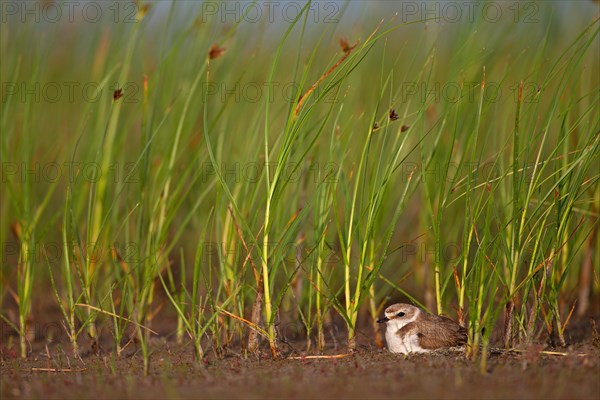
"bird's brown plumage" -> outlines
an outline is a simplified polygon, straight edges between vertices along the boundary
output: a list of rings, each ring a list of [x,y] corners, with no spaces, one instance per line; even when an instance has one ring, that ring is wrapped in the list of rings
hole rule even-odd
[[[398,330],[397,335],[403,339],[407,334],[417,332],[419,340],[419,345],[424,349],[431,350],[446,347],[451,347],[463,345],[467,342],[467,329],[461,326],[449,318],[442,316],[434,315],[422,312],[419,320],[411,322]]]

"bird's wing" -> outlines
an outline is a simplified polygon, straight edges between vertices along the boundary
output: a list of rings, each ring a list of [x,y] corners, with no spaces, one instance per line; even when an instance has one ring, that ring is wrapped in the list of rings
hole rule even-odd
[[[400,337],[400,339],[404,340],[407,335],[411,333],[414,329],[416,325],[416,323],[415,322],[411,322],[405,325],[396,332],[396,335]]]
[[[416,323],[420,346],[425,349],[434,349],[442,347],[452,347],[462,345],[467,342],[467,329],[459,325],[455,322],[447,317],[433,315],[429,314],[427,319]]]

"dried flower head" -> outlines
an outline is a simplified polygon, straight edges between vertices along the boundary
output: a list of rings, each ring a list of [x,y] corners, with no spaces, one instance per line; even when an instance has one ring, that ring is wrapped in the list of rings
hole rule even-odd
[[[18,241],[22,240],[21,239],[22,230],[21,225],[18,221],[14,221],[11,225],[11,230],[13,234]]]
[[[120,89],[115,89],[113,93],[113,101],[118,101],[122,96],[123,98],[123,90],[119,88]]]
[[[391,109],[389,113],[389,118],[391,121],[395,121],[399,119],[399,115],[397,113],[395,109]]]
[[[211,46],[211,47],[208,54],[209,54],[209,59],[211,60],[215,59],[219,57],[224,53],[226,49],[221,47],[219,47],[216,43]]]
[[[137,17],[138,20],[142,20],[148,12],[150,9],[151,5],[148,3],[146,3],[138,8]]]
[[[402,125],[401,130],[401,132],[405,132],[411,127],[407,125],[406,125]]]
[[[372,127],[372,130],[373,132],[378,130],[380,127],[378,123],[376,122],[375,121]]]
[[[354,49],[357,46],[358,42],[351,46],[350,45],[347,39],[343,37],[340,37],[338,40],[341,48],[344,53],[348,53]]]

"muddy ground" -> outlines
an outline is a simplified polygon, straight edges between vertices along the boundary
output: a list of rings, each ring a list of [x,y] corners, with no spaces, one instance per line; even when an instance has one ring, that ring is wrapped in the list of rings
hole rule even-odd
[[[218,399],[279,399],[283,398],[354,399],[600,399],[600,302],[595,302],[587,317],[573,317],[565,330],[566,348],[556,346],[557,341],[542,336],[539,343],[523,349],[521,353],[490,353],[487,371],[482,374],[478,364],[466,359],[464,353],[449,351],[424,355],[402,356],[376,348],[368,321],[362,321],[363,328],[357,332],[358,352],[342,358],[314,359],[302,358],[306,344],[302,328],[292,324],[280,324],[282,358],[272,361],[265,342],[262,356],[242,357],[240,344],[233,343],[218,354],[209,342],[204,344],[205,358],[201,364],[194,361],[191,343],[176,345],[174,335],[176,320],[166,315],[155,321],[153,328],[160,333],[151,340],[151,356],[149,376],[143,375],[143,358],[140,348],[131,342],[125,349],[120,359],[116,359],[109,321],[100,324],[100,345],[93,348],[84,334],[80,335],[81,359],[75,359],[55,308],[49,301],[43,309],[36,310],[29,356],[26,360],[20,360],[16,333],[0,322],[0,399],[115,399],[132,398],[167,399],[203,398]],[[327,338],[327,355],[343,355],[345,331],[342,323],[332,325]],[[501,338],[501,332],[496,332],[495,337]],[[552,355],[551,351],[567,355]]]
[[[89,352],[79,360],[73,360],[68,344],[55,343],[48,347],[38,342],[27,360],[20,360],[15,346],[8,348],[6,340],[2,345],[0,392],[2,399],[16,398],[77,399],[165,398],[172,399],[187,398],[268,399],[272,398],[369,399],[389,398],[404,399],[600,399],[600,344],[594,341],[590,320],[579,322],[576,334],[570,336],[575,343],[567,348],[551,349],[568,355],[552,355],[541,353],[542,345],[533,346],[519,354],[490,354],[488,373],[480,373],[478,366],[466,360],[464,354],[449,351],[435,354],[403,356],[389,353],[364,342],[353,356],[332,359],[283,359],[273,361],[266,353],[262,358],[244,358],[230,351],[221,360],[209,351],[201,368],[194,362],[190,346],[177,346],[170,340],[161,339],[154,342],[149,376],[143,376],[142,353],[133,349],[119,360],[115,359],[114,352],[106,351],[96,354]],[[62,372],[50,372],[46,370],[69,369]],[[329,354],[344,353],[330,349]]]

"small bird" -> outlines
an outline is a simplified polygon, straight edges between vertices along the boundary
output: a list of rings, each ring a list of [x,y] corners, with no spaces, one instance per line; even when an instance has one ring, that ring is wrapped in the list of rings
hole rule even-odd
[[[463,345],[467,342],[467,329],[447,317],[430,314],[419,308],[411,305],[398,303],[390,306],[385,310],[385,316],[376,322],[387,324],[386,336],[387,347],[390,352],[407,354],[412,352],[417,353],[422,353],[437,349],[453,347]]]

